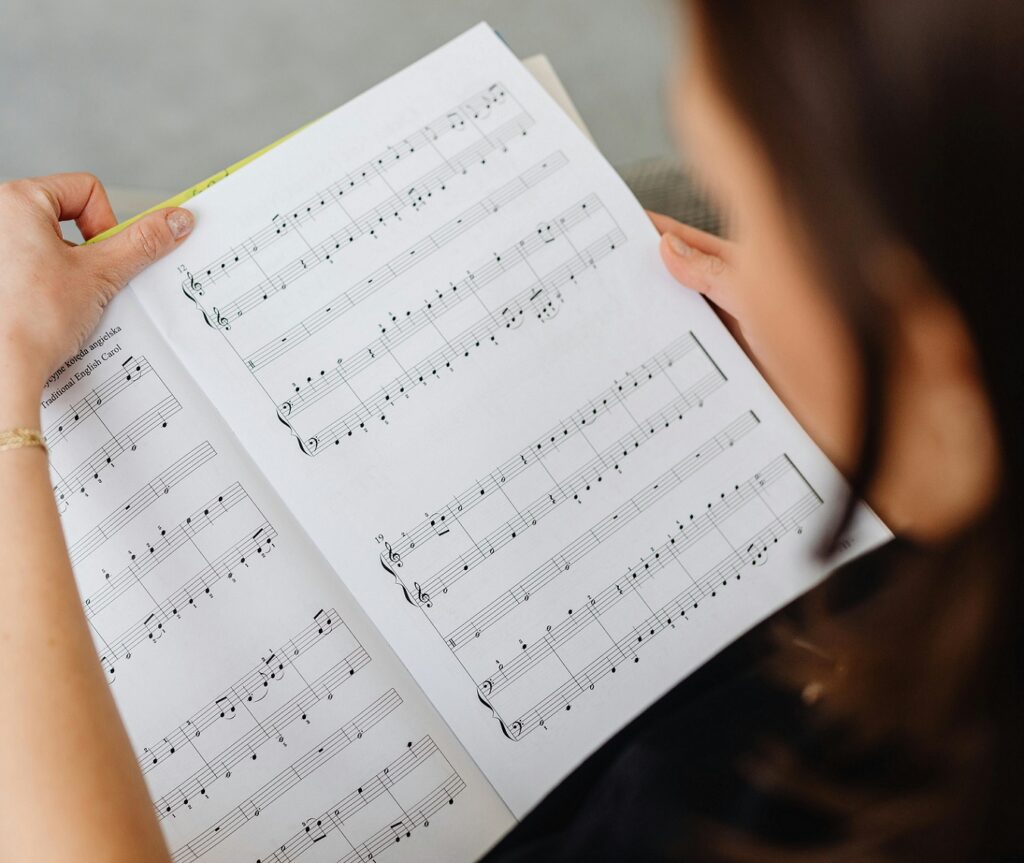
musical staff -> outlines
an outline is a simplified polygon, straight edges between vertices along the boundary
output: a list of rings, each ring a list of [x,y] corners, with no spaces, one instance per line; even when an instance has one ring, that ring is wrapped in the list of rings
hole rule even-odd
[[[141,381],[145,376],[153,371],[147,359],[143,356],[137,359],[133,356],[121,363],[119,370],[92,389],[83,397],[64,410],[56,419],[48,423],[44,429],[44,435],[51,451],[62,443],[69,434],[85,419],[96,414],[101,406],[108,403],[127,391],[132,385]]]
[[[499,491],[509,482],[544,460],[550,452],[557,452],[560,447],[575,440],[610,411],[629,402],[634,395],[643,391],[647,385],[668,375],[675,365],[692,351],[702,347],[693,334],[689,333],[673,342],[594,397],[502,462],[485,478],[456,495],[448,504],[433,510],[434,514],[399,536],[387,549],[381,558],[400,563],[432,540],[450,533],[451,524]]]
[[[106,648],[99,659],[108,673],[108,680],[113,681],[117,662],[130,659],[139,644],[159,642],[167,632],[167,624],[179,618],[185,609],[196,606],[199,601],[213,598],[213,587],[223,579],[235,581],[236,573],[268,555],[273,547],[273,542],[277,535],[276,529],[264,520],[253,529],[249,530],[224,553],[212,560],[176,591],[160,602],[154,599],[151,611],[143,619],[113,638],[106,638],[93,626]]]
[[[383,827],[343,858],[339,863],[363,863],[363,861],[376,859],[385,851],[395,846],[403,837],[409,838],[417,827],[429,827],[431,818],[446,807],[454,804],[456,798],[466,787],[465,783],[459,775],[453,772],[434,789],[410,807],[410,811],[415,812],[418,817],[414,819],[408,816],[400,817],[398,821]]]
[[[499,672],[478,684],[479,700],[492,710],[506,734],[516,740],[547,724],[556,713],[570,709],[575,699],[594,689],[596,683],[626,665],[639,663],[638,651],[661,633],[671,630],[707,599],[715,597],[733,580],[742,579],[742,570],[762,564],[771,548],[789,533],[799,530],[806,518],[823,505],[820,495],[806,484],[802,495],[781,514],[770,513],[767,522],[696,579],[689,575],[677,556],[717,531],[716,523],[742,502],[758,495],[760,490],[796,472],[787,457],[780,457],[744,485],[739,487],[691,522],[684,523],[672,538],[616,582],[569,611],[562,622],[531,643],[524,644],[514,657],[499,664]],[[682,566],[686,587],[649,615],[650,606],[642,601],[636,605],[643,615],[626,635],[614,639],[599,621],[630,596],[639,595],[639,590],[661,570]],[[496,703],[502,692],[542,666],[550,671],[549,657],[553,657],[565,672],[564,681],[520,713],[511,705],[500,709]],[[611,644],[577,671],[570,671],[559,651],[582,633],[602,631]],[[510,713],[517,718],[508,723],[502,716]],[[530,689],[519,697],[533,698]]]
[[[591,195],[529,233],[525,237],[502,252],[493,254],[459,281],[451,283],[446,291],[438,290],[415,311],[408,310],[403,314],[392,314],[386,326],[380,325],[380,336],[345,360],[339,360],[330,372],[320,369],[319,374],[307,376],[305,384],[293,386],[294,391],[279,407],[279,416],[290,426],[299,414],[334,391],[347,385],[354,378],[379,360],[390,356],[390,351],[426,327],[430,326],[459,304],[476,296],[478,291],[521,265],[528,265],[531,257],[559,237],[568,237],[573,229],[603,209],[603,203],[595,196]],[[543,278],[511,301],[523,306],[544,283]],[[473,329],[480,329],[479,322]]]
[[[108,541],[154,503],[169,493],[171,489],[184,481],[197,470],[216,456],[216,452],[208,442],[203,442],[169,466],[153,479],[142,487],[86,534],[69,547],[69,554],[73,565],[77,565]]]
[[[466,163],[483,159],[495,149],[506,150],[509,142],[525,134],[531,123],[526,116],[511,121],[496,133],[495,140],[483,140],[469,147],[453,160],[444,163],[418,179],[415,184],[401,194],[394,194],[306,250],[303,254],[225,304],[207,310],[199,298],[191,297],[208,322],[219,327],[235,325],[238,320],[275,296],[293,288],[296,282],[319,265],[335,263],[348,247],[362,237],[376,237],[379,231],[393,219],[399,221],[405,208],[422,209],[423,195],[432,196],[434,191],[444,191],[454,175],[467,173]],[[467,227],[474,223],[467,218]]]
[[[74,493],[85,494],[89,483],[99,481],[102,472],[113,467],[117,458],[127,452],[135,450],[140,440],[155,430],[167,427],[169,419],[181,410],[181,405],[174,396],[168,395],[165,399],[147,410],[118,432],[114,433],[88,457],[69,472],[62,474],[62,478],[53,488],[58,503],[63,509],[67,508]]]
[[[53,490],[60,512],[66,512],[75,494],[87,495],[89,484],[102,482],[101,473],[114,467],[116,458],[137,449],[139,442],[153,431],[167,427],[169,420],[181,410],[181,405],[146,359],[131,356],[121,364],[121,368],[63,411],[58,419],[45,424],[51,456],[51,473],[56,479]],[[100,445],[83,459],[69,467],[64,463],[77,455],[67,456],[69,435],[88,421],[93,428],[98,427]],[[137,395],[131,402],[147,404],[132,421],[113,431],[104,417],[108,406],[129,390]],[[119,418],[123,411],[116,412]]]
[[[452,651],[459,651],[523,603],[529,600],[598,548],[611,536],[639,517],[656,502],[662,499],[756,428],[761,423],[754,414],[747,412],[675,464],[659,477],[560,550],[547,561],[445,635],[445,640]],[[450,586],[442,582],[440,588]]]
[[[395,689],[390,689],[369,706],[345,723],[287,768],[266,783],[201,833],[175,850],[171,859],[177,863],[197,860],[265,810],[291,789],[365,735],[403,703]]]
[[[441,250],[450,242],[494,214],[565,166],[567,161],[564,155],[556,152],[525,171],[520,176],[485,196],[482,200],[399,254],[369,275],[364,277],[304,318],[245,357],[246,364],[252,371],[259,371],[283,356],[428,257]],[[222,316],[213,326],[230,326],[230,320]]]
[[[624,576],[599,593],[586,599],[575,612],[571,609],[562,623],[546,631],[542,639],[528,645],[508,661],[501,664],[501,672],[483,683],[487,695],[495,695],[524,675],[618,603],[666,567],[672,567],[679,564],[678,554],[697,545],[704,539],[716,534],[718,522],[728,516],[757,494],[762,483],[766,485],[782,477],[788,469],[785,460],[780,458],[755,477],[731,491],[691,521],[684,521],[662,545],[645,557]],[[720,573],[724,565],[739,570],[748,562],[756,562],[766,550],[761,543],[762,531],[746,543],[742,551],[735,551],[711,570],[711,574]],[[821,502],[809,491],[793,508],[792,512],[802,517],[808,513],[807,505],[816,506]],[[777,542],[778,537],[772,534],[769,541]]]
[[[156,742],[142,749],[138,762],[143,773],[147,773],[170,757],[179,753],[219,722],[233,720],[240,706],[262,700],[271,684],[281,679],[267,665],[266,659],[262,659],[255,667],[213,698],[203,707]],[[312,623],[277,648],[272,655],[287,657],[289,662],[294,662],[335,633],[341,631],[358,644],[334,608],[317,612]]]
[[[421,361],[409,367],[371,398],[361,398],[358,404],[308,437],[296,435],[301,451],[312,457],[321,453],[325,444],[340,445],[342,439],[363,428],[372,420],[386,421],[388,412],[400,398],[431,379],[438,379],[441,372],[452,369],[455,362],[488,343],[496,344],[498,332],[516,327],[529,315],[542,321],[555,316],[563,299],[560,289],[588,270],[596,268],[596,263],[622,246],[626,238],[620,230],[614,229],[539,280],[536,284],[513,299],[499,311],[490,311],[475,324],[453,337],[443,339],[443,344]]]
[[[217,496],[208,501],[189,515],[172,529],[161,531],[161,536],[153,542],[147,542],[143,551],[129,553],[131,563],[119,572],[112,575],[106,572],[103,586],[85,598],[84,605],[87,617],[93,617],[107,607],[132,586],[141,583],[142,578],[155,569],[182,547],[193,540],[195,536],[214,524],[217,520],[243,501],[251,502],[247,494],[240,484],[234,483]]]
[[[695,385],[639,424],[637,429],[616,441],[567,477],[558,481],[549,489],[525,506],[517,509],[517,514],[480,539],[421,585],[416,585],[418,601],[431,604],[448,593],[449,588],[479,565],[492,558],[494,554],[533,527],[568,501],[577,501],[611,471],[619,471],[626,459],[674,421],[681,420],[690,409],[703,403],[703,399],[721,386],[724,380],[718,371],[709,374]]]
[[[161,820],[183,806],[188,806],[198,798],[206,798],[208,789],[221,777],[230,777],[236,765],[249,760],[256,761],[260,747],[273,741],[283,742],[285,732],[292,723],[309,721],[308,716],[314,707],[331,698],[341,685],[370,663],[370,657],[360,645],[320,676],[310,681],[305,688],[218,753],[204,759],[205,765],[154,802],[158,816]]]
[[[427,827],[431,818],[444,808],[454,804],[454,800],[465,788],[465,784],[428,735],[414,743],[410,741],[400,755],[372,776],[362,781],[356,789],[317,816],[306,821],[303,828],[272,851],[258,858],[257,863],[292,863],[333,834],[338,834],[353,850],[341,860],[365,862],[374,859],[384,850],[411,836],[412,831],[419,826]],[[442,760],[443,778],[428,794],[395,812],[387,824],[364,839],[355,839],[346,822],[384,796],[394,798],[394,789],[414,773],[425,768],[433,758]]]
[[[385,174],[404,158],[408,159],[420,149],[436,152],[443,162],[434,171],[411,184],[404,200],[397,197],[388,200],[392,209],[407,201],[420,204],[445,182],[444,177],[466,172],[470,166],[493,151],[494,147],[485,135],[450,157],[440,157],[435,148],[444,136],[467,131],[467,121],[483,109],[502,102],[510,96],[502,84],[494,84],[447,111],[330,184],[284,211],[292,215],[276,219],[213,261],[196,269],[181,285],[187,292],[201,297],[209,287],[228,274],[251,255],[266,249],[294,229],[311,220],[328,207],[338,206],[338,202]],[[519,110],[515,118],[501,129],[520,123],[519,135],[525,134],[534,122],[527,112]],[[507,143],[507,132],[497,134],[499,147]],[[381,203],[381,217],[390,207]]]

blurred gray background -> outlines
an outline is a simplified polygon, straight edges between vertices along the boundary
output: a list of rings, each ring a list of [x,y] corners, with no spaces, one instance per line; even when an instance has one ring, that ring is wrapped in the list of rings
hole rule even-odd
[[[680,28],[669,0],[289,0],[179,0],[170,3],[141,0],[4,0],[0,47],[0,179],[72,169],[94,171],[107,185],[124,190],[118,209],[147,205],[204,177],[338,105],[482,19],[495,26],[519,56],[547,53],[606,156],[616,165],[670,153],[674,149],[665,116],[664,79]]]

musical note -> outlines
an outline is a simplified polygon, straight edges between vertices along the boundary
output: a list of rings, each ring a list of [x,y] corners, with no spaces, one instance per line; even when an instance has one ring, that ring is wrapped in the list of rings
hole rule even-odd
[[[452,806],[466,786],[460,775],[455,771],[430,737],[424,737],[414,743],[410,741],[401,753],[372,776],[360,782],[354,790],[318,815],[305,820],[300,830],[277,847],[288,849],[288,861],[295,861],[312,849],[319,841],[335,832],[341,832],[356,847],[338,863],[364,863],[377,857],[387,849],[411,837],[418,827],[428,827],[443,809]],[[435,764],[440,770],[430,790],[403,811],[401,818],[390,817],[377,823],[380,827],[360,840],[354,842],[351,825],[360,823],[357,816],[389,793],[388,789],[409,782],[414,783],[422,772]],[[274,851],[261,856],[259,860],[275,860]],[[406,813],[415,813],[415,819]]]
[[[370,729],[403,704],[399,695],[392,688],[354,717],[343,724],[299,758],[248,796],[241,804],[183,845],[175,852],[174,859],[180,859],[183,853],[190,859],[195,859],[207,853],[283,797],[287,792],[333,759],[362,736],[354,733],[355,728]],[[301,848],[304,841],[310,848],[313,844],[304,827],[295,838],[286,844]]]
[[[51,452],[85,419],[94,415],[99,407],[130,391],[131,386],[141,382],[143,378],[154,372],[146,357],[131,357],[122,364],[122,370],[111,375],[91,390],[82,398],[73,403],[54,419],[45,425],[44,434]]]
[[[164,399],[148,409],[118,432],[110,433],[105,442],[83,461],[69,470],[61,471],[62,479],[52,487],[58,502],[69,504],[74,493],[86,495],[89,484],[102,481],[100,474],[115,466],[115,458],[125,453],[136,449],[138,441],[158,429],[167,428],[168,419],[181,411],[181,405],[173,395],[167,395]]]
[[[727,434],[735,439],[752,432],[760,423],[748,412],[735,420],[727,428],[671,466],[662,476],[622,503],[514,586],[468,617],[463,623],[446,634],[445,641],[460,649],[509,614],[529,596],[533,596],[556,581],[574,565],[596,550],[610,537],[641,516],[651,506],[679,487],[726,449],[719,441],[721,436]],[[470,570],[467,563],[460,570],[456,570],[445,584],[449,587]],[[432,580],[427,582],[428,589],[435,587]]]
[[[95,528],[68,547],[72,563],[77,565],[113,537],[158,500],[169,493],[170,489],[183,482],[197,470],[216,456],[216,452],[207,441],[194,448],[170,465],[152,480],[143,486],[97,524]]]
[[[314,218],[339,199],[370,182],[375,167],[385,166],[396,159],[385,160],[382,153],[350,171],[346,175],[292,206],[290,224],[295,228]],[[244,239],[237,247],[233,247],[214,260],[195,269],[211,284],[230,274],[246,257],[237,250],[242,249],[255,253],[271,247],[285,230],[275,221],[282,214],[276,214],[268,226]],[[402,139],[399,143],[385,146],[385,152],[398,156],[414,153],[417,149],[439,141],[450,132],[463,130],[466,124],[458,110],[448,111]],[[195,278],[190,271],[186,271],[185,284],[195,292]],[[533,119],[523,112],[524,123],[531,123]],[[482,99],[487,91],[482,91],[475,99]],[[467,103],[475,102],[472,97]]]
[[[496,468],[494,476],[506,476],[510,480],[519,476],[539,459],[543,459],[560,447],[573,442],[591,425],[665,375],[673,366],[701,346],[691,332],[676,340],[601,393],[595,396],[509,457]],[[484,481],[464,490],[442,509],[447,515],[457,519],[497,492],[500,485],[490,477]],[[412,553],[414,549],[421,548],[437,535],[429,519],[403,533],[393,548],[399,559]],[[711,376],[706,384],[697,384],[693,387],[707,388],[708,395],[717,385]],[[604,451],[599,457],[606,463],[611,454]],[[549,492],[549,503],[556,504],[556,496]],[[724,382],[724,375],[715,367],[718,379]],[[650,423],[659,421],[650,416]]]
[[[370,663],[370,656],[359,646],[317,678],[311,680],[309,686],[287,700],[258,724],[245,731],[217,754],[205,760],[209,763],[218,765],[216,770],[205,765],[154,802],[160,820],[173,814],[176,809],[187,804],[188,800],[213,785],[219,778],[229,778],[239,765],[256,760],[261,747],[272,741],[284,744],[283,731],[293,724],[301,722],[309,724],[309,717],[315,707],[329,700],[332,693]],[[236,707],[226,696],[213,702],[220,710],[219,719],[234,719]],[[203,731],[210,727],[212,718],[206,713]],[[173,754],[175,749],[172,744],[168,754]]]
[[[486,705],[500,722],[499,729],[506,737],[510,728],[520,729],[514,740],[545,726],[558,710],[570,711],[573,700],[594,689],[597,682],[616,672],[621,663],[639,663],[638,650],[698,609],[702,600],[713,598],[734,579],[739,579],[745,566],[757,566],[767,549],[788,533],[794,532],[804,519],[822,505],[821,497],[809,486],[803,486],[785,511],[777,515],[767,506],[754,534],[695,578],[681,564],[681,555],[718,536],[717,521],[759,497],[760,490],[775,484],[784,484],[795,472],[787,458],[779,457],[743,484],[739,484],[677,527],[667,540],[629,569],[618,581],[585,599],[586,616],[569,609],[561,623],[547,627],[543,637],[528,650],[522,649],[498,664],[501,676],[487,678],[477,683],[478,693],[486,696]],[[636,606],[642,616],[627,635],[618,639],[608,638],[608,647],[598,648],[579,670],[567,672],[559,685],[538,695],[521,684],[551,656],[560,656],[560,650],[587,631],[601,630],[600,618],[620,606],[627,597],[638,593],[661,572],[680,569],[682,590],[650,614],[646,601]],[[495,699],[517,681],[516,699],[499,707]],[[519,718],[507,723],[509,713]]]
[[[239,484],[235,483],[185,517],[173,528],[162,531],[159,545],[147,544],[148,552],[142,556],[130,555],[130,564],[114,575],[107,574],[102,587],[88,595],[84,600],[87,616],[94,617],[134,586],[198,534],[212,525],[220,517],[244,502],[251,502],[246,492]]]
[[[312,247],[313,259],[300,256],[261,281],[229,303],[206,312],[198,297],[186,291],[186,295],[191,299],[211,326],[229,329],[232,323],[283,291],[320,263],[334,262],[338,254],[364,236],[376,238],[379,230],[392,219],[401,220],[401,210],[409,207],[419,211],[424,205],[422,193],[416,206],[406,197],[393,194],[382,204],[376,205]],[[419,189],[431,198],[435,191],[445,191],[452,176],[456,173],[449,162],[445,162],[415,181]],[[523,127],[533,121],[524,117],[511,122],[498,133],[495,142],[489,139],[484,142],[488,148],[502,148],[507,151],[507,142],[520,136]],[[488,199],[487,209],[494,213],[504,202],[504,198],[498,196]],[[467,148],[460,156],[467,160],[481,152],[480,143]],[[282,222],[274,229],[277,236],[287,233],[287,222]],[[423,249],[411,250],[410,255],[423,254]],[[465,227],[470,227],[472,223],[466,220]]]
[[[214,558],[183,585],[164,599],[153,601],[152,610],[146,614],[140,622],[126,629],[108,642],[119,646],[117,650],[112,649],[108,655],[108,662],[113,663],[115,659],[127,659],[139,644],[160,640],[166,633],[165,623],[180,617],[180,611],[187,606],[194,606],[193,596],[198,594],[213,599],[212,586],[223,579],[234,580],[238,564],[247,566],[256,552],[256,543],[252,537],[252,530],[248,532],[219,556]],[[96,594],[85,601],[87,615],[93,617],[104,603],[108,604],[125,592],[134,580],[134,563],[121,575],[111,578]],[[277,536],[276,529],[266,522],[261,525],[265,542]]]
[[[374,272],[353,283],[351,287],[306,316],[298,323],[285,330],[245,357],[246,364],[251,371],[258,372],[285,355],[411,268],[493,214],[495,202],[507,203],[519,197],[555,173],[568,163],[563,154],[555,153],[523,172],[519,177],[487,195],[484,199],[393,258]]]
[[[371,419],[386,420],[388,408],[396,404],[398,398],[425,384],[427,379],[437,377],[441,371],[450,370],[455,362],[468,356],[484,344],[497,344],[497,334],[508,328],[504,323],[489,313],[454,337],[445,339],[440,347],[382,388],[376,397],[363,400],[316,432],[315,439],[339,445],[344,438],[351,437],[354,428],[364,428]],[[551,288],[567,282],[577,273],[578,265],[574,257],[544,277],[545,282]],[[554,317],[556,300],[550,297],[536,311],[536,317],[543,319]],[[521,316],[536,288],[532,288],[515,299],[516,316]],[[600,258],[613,247],[607,237],[595,242],[595,257]],[[313,451],[302,450],[309,455],[317,455],[328,450],[318,448]],[[620,245],[625,239],[619,236]]]
[[[445,593],[454,584],[501,549],[551,515],[565,502],[578,501],[601,482],[604,476],[616,472],[621,473],[623,467],[638,450],[675,421],[681,420],[694,404],[694,393],[710,393],[725,381],[715,372],[697,382],[692,390],[684,392],[651,416],[638,423],[637,429],[598,452],[596,456],[559,481],[555,486],[519,509],[518,513],[478,540],[469,548],[459,552],[456,557],[424,583],[424,590]]]
[[[381,336],[373,343],[355,352],[348,358],[338,361],[329,374],[324,369],[315,375],[306,375],[304,385],[294,385],[292,394],[279,408],[279,414],[286,416],[291,428],[295,417],[331,393],[348,385],[349,381],[372,366],[377,359],[391,355],[390,351],[437,321],[441,317],[463,302],[475,299],[477,292],[512,270],[529,262],[531,256],[543,247],[544,241],[532,232],[526,238],[500,253],[496,253],[485,263],[470,272],[460,281],[451,283],[445,292],[438,291],[415,312],[408,310],[400,315],[392,315],[388,325],[380,325]],[[591,204],[588,210],[577,203],[559,217],[558,236],[566,236],[584,221],[600,212],[602,204],[594,195],[585,200]],[[512,299],[517,308],[534,303],[541,289],[531,286]],[[489,315],[468,330],[476,341],[481,334],[489,334],[495,329]],[[506,306],[501,313],[504,318],[508,317],[509,310]]]

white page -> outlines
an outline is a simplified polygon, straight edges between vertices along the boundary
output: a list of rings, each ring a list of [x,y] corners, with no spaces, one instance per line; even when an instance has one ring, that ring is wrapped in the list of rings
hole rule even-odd
[[[289,860],[316,844],[309,859],[365,860],[368,853],[388,850],[387,860],[473,860],[514,823],[507,810],[248,458],[149,322],[132,295],[117,297],[85,351],[55,374],[44,395],[43,412],[57,499],[87,617],[175,861]]]
[[[198,228],[179,253],[153,267],[134,284],[143,304],[280,494],[514,812],[522,815],[601,742],[729,642],[825,575],[812,552],[843,501],[842,479],[775,398],[706,304],[663,272],[655,231],[618,176],[484,24],[328,116],[195,201]],[[844,540],[844,560],[885,540],[888,531],[865,507]]]

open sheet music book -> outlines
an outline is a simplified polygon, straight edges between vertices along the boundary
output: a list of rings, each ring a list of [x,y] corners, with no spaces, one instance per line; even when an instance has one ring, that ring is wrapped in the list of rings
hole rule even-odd
[[[86,613],[176,861],[472,861],[492,845],[595,748],[729,642],[825,576],[813,551],[844,499],[842,479],[773,395],[707,305],[664,273],[653,226],[613,170],[487,26],[481,25],[311,126],[194,200],[197,230],[173,255],[153,266],[113,303],[89,345],[52,376],[43,403],[55,488]],[[843,541],[843,560],[885,541],[889,532],[863,507]]]

